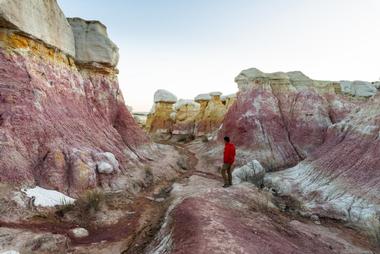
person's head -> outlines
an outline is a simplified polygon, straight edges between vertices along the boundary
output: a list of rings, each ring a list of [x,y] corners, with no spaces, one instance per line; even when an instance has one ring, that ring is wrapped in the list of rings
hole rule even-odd
[[[225,136],[224,139],[225,143],[229,143],[230,142],[230,138],[227,136]]]

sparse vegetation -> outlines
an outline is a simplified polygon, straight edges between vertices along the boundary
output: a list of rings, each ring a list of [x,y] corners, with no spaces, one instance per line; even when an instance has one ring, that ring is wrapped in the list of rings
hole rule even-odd
[[[371,220],[374,221],[371,223],[372,225],[368,230],[369,239],[373,242],[373,244],[379,247],[380,247],[380,218],[375,217]]]
[[[101,208],[104,203],[105,199],[105,196],[103,192],[97,189],[93,189],[95,190],[90,190],[85,192],[84,195],[80,196],[75,203],[75,205],[79,207],[81,211],[86,214],[92,214],[95,212],[100,211]]]
[[[56,207],[58,208],[57,209],[55,213],[60,217],[63,217],[66,213],[71,211],[74,210],[75,206],[73,203],[70,203],[65,200],[62,200],[61,205]]]
[[[147,187],[153,184],[154,181],[154,177],[152,169],[148,166],[145,166],[144,169],[145,174],[144,181],[144,187]]]
[[[61,218],[65,217],[66,213],[71,213],[73,220],[77,223],[83,226],[88,225],[96,213],[96,212],[100,211],[105,203],[105,194],[101,190],[95,189],[93,190],[89,190],[84,193],[76,200],[74,204],[63,202],[62,201],[62,205],[58,206],[56,212],[55,210],[55,215]]]
[[[254,200],[254,203],[252,208],[253,210],[265,213],[272,209],[272,195],[270,192],[263,190],[259,190],[257,195]]]

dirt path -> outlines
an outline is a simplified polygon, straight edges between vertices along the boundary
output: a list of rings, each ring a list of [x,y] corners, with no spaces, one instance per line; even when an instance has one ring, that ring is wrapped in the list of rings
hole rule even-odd
[[[91,224],[85,227],[89,232],[89,236],[79,239],[70,234],[70,230],[78,226],[77,224],[64,221],[52,214],[27,220],[19,223],[14,223],[0,222],[0,227],[4,227],[16,229],[24,229],[35,233],[48,232],[64,235],[71,239],[71,246],[76,249],[81,249],[97,243],[108,244],[115,242],[121,242],[124,247],[124,253],[140,253],[151,240],[161,226],[163,218],[171,202],[169,195],[170,190],[173,183],[186,181],[191,175],[195,174],[198,162],[198,157],[184,145],[178,144],[168,144],[173,146],[178,152],[186,163],[186,170],[182,171],[179,176],[169,181],[162,181],[157,183],[141,192],[136,196],[131,198],[131,203],[128,207],[128,213],[115,224],[107,226],[98,226]],[[163,190],[159,193],[155,193],[157,189]]]

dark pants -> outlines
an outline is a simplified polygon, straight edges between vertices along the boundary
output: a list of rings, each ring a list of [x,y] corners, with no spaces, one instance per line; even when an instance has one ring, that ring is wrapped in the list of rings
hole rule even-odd
[[[228,185],[232,185],[232,165],[230,164],[224,163],[221,171],[224,181],[225,184]]]

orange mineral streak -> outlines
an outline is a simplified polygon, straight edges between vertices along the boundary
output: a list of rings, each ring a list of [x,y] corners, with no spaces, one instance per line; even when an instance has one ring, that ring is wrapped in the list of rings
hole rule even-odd
[[[6,50],[10,54],[17,53],[29,56],[27,57],[37,58],[43,61],[48,61],[56,65],[60,64],[73,69],[78,70],[85,71],[91,74],[101,74],[116,78],[118,71],[116,68],[111,67],[100,64],[92,63],[76,63],[75,59],[71,56],[67,55],[58,49],[47,45],[43,42],[39,40],[29,37],[26,35],[5,29],[0,29],[0,47]]]

